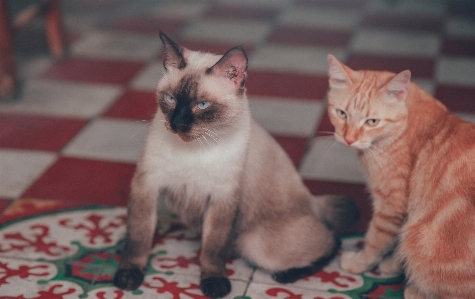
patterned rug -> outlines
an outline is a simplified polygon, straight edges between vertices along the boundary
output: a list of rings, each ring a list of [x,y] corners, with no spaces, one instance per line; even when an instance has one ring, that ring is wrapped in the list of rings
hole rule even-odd
[[[0,227],[0,299],[27,299],[93,298],[102,299],[141,298],[200,299],[205,298],[199,288],[199,264],[200,242],[199,238],[176,221],[171,221],[164,230],[157,235],[154,241],[146,271],[145,281],[139,289],[131,292],[122,291],[112,285],[113,276],[118,266],[125,229],[126,209],[122,207],[87,207],[45,212],[15,220],[7,210]],[[387,277],[376,271],[358,275],[349,274],[339,269],[337,258],[320,272],[291,284],[283,285],[274,282],[268,273],[251,268],[241,259],[228,260],[227,265],[227,274],[232,283],[232,293],[225,298],[259,299],[264,298],[299,299],[402,298],[402,277]],[[362,235],[353,235],[343,238],[343,250],[355,250],[362,247]],[[23,210],[28,209],[28,205],[24,205]]]

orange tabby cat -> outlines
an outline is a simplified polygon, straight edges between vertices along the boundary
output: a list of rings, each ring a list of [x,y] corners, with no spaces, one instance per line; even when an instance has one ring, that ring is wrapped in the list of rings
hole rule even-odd
[[[361,273],[379,264],[381,271],[394,272],[403,264],[408,283],[404,293],[405,299],[475,299],[475,126],[449,113],[445,106],[415,84],[410,82],[411,73],[407,70],[398,74],[375,71],[355,71],[339,62],[331,53],[328,57],[330,90],[328,96],[328,112],[335,129],[336,139],[358,150],[360,159],[366,171],[373,202],[374,212],[366,235],[364,248],[358,252],[346,252],[342,255],[341,268],[354,273]]]

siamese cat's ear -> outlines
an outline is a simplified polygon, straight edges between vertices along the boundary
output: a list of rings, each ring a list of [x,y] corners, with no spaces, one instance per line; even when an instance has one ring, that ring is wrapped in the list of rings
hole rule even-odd
[[[248,61],[246,53],[242,46],[238,46],[231,49],[227,51],[217,63],[206,71],[207,74],[210,74],[223,77],[227,79],[234,84],[235,87],[244,87],[245,82],[247,78],[247,65]]]
[[[186,67],[187,49],[182,47],[170,38],[160,30],[159,33],[160,38],[164,46],[165,57],[163,61],[164,68],[167,70],[170,68],[182,69]]]
[[[329,66],[329,81],[330,87],[334,88],[338,88],[345,87],[349,83],[351,83],[351,79],[350,74],[351,70],[343,64],[337,60],[337,58],[331,54],[328,54],[327,58]]]

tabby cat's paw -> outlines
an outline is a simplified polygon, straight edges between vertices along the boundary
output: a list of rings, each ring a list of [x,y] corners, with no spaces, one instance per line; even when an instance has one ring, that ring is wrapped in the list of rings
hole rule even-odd
[[[402,273],[403,271],[401,262],[393,255],[392,255],[385,258],[380,262],[379,267],[380,271],[388,275],[397,275]]]
[[[357,252],[349,251],[343,253],[340,259],[340,265],[342,269],[351,273],[357,274],[365,272],[367,270],[369,270],[370,266],[364,259],[364,257],[361,252]]]
[[[231,289],[231,285],[229,279],[225,277],[209,277],[202,280],[201,281],[200,286],[201,290],[205,296],[213,298],[221,298],[225,296],[230,293]]]
[[[114,285],[119,288],[121,289],[128,290],[134,290],[138,288],[142,283],[144,280],[144,272],[137,268],[132,268],[130,269],[118,269],[114,277]]]

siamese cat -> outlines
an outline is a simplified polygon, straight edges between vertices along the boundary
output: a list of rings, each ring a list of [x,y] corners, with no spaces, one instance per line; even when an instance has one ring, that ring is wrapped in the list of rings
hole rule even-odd
[[[357,210],[353,202],[347,198],[324,196],[315,198],[305,186],[288,156],[273,138],[251,118],[245,87],[247,76],[247,57],[243,47],[233,47],[222,56],[187,50],[160,31],[165,53],[164,65],[166,72],[159,81],[157,91],[159,109],[153,121],[132,181],[127,223],[127,233],[119,268],[115,275],[114,284],[121,289],[136,289],[141,285],[157,221],[157,200],[164,200],[189,228],[200,233],[202,239],[200,287],[204,295],[214,298],[224,297],[232,290],[225,272],[226,256],[239,255],[251,264],[270,272],[275,280],[282,283],[293,282],[322,268],[336,253],[339,247],[338,234],[357,218]]]

